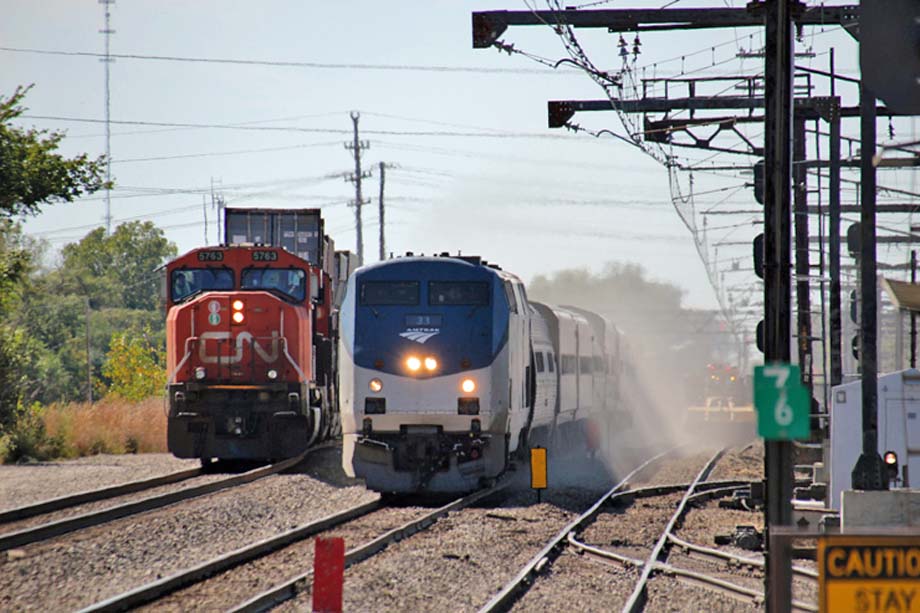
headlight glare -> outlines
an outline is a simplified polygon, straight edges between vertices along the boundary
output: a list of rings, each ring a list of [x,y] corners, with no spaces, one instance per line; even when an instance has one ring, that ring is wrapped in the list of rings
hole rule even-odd
[[[369,387],[371,391],[375,392],[380,392],[383,388],[383,384],[381,380],[377,378],[373,378],[369,383]]]
[[[232,321],[238,324],[243,322],[245,317],[244,318],[244,314],[240,311],[235,311],[232,315]]]
[[[461,386],[461,390],[465,393],[473,393],[476,389],[476,384],[473,379],[467,378],[462,381]]]
[[[406,364],[409,370],[414,372],[419,370],[421,367],[421,360],[417,357],[411,356],[406,360]]]
[[[430,371],[434,371],[438,366],[437,360],[433,357],[426,357],[424,361],[426,369]]]

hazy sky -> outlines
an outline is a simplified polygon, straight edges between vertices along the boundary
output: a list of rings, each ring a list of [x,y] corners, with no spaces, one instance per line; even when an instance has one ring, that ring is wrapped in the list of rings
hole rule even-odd
[[[528,8],[522,2],[351,2],[118,0],[112,7],[111,53],[172,59],[119,58],[111,65],[112,171],[117,187],[112,194],[113,220],[150,219],[162,227],[182,252],[203,244],[205,210],[210,244],[218,240],[210,198],[211,182],[231,206],[321,207],[337,248],[355,248],[354,188],[341,177],[355,166],[343,143],[351,138],[350,110],[360,112],[361,138],[371,145],[364,153],[364,167],[375,174],[364,183],[365,261],[377,259],[379,162],[389,164],[385,184],[387,252],[475,252],[526,278],[572,266],[598,270],[607,262],[639,262],[655,277],[685,287],[690,306],[714,306],[715,300],[689,234],[672,207],[667,172],[659,163],[620,140],[547,129],[546,100],[603,98],[603,91],[582,73],[569,69],[553,71],[519,55],[471,49],[470,13],[475,10]],[[104,66],[94,54],[104,50],[103,7],[94,0],[5,1],[0,31],[0,93],[7,96],[17,85],[34,83],[21,124],[67,130],[64,153],[104,153]],[[738,50],[760,45],[759,29],[643,35],[639,65],[647,66],[646,74],[712,74],[757,69],[759,60],[737,61]],[[79,238],[104,219],[103,198],[99,194],[74,204],[55,205],[25,226],[57,247]],[[696,207],[756,208],[741,174],[710,175],[695,178],[696,191],[712,190]],[[855,43],[829,26],[801,42],[825,54],[806,61],[824,69],[829,45],[838,46],[838,68],[855,75]],[[550,28],[511,28],[502,38],[519,48],[557,61],[567,55]],[[713,239],[746,241],[757,232],[754,215],[709,218]],[[583,35],[598,66],[618,68],[617,35],[594,31]],[[623,130],[614,113],[577,114],[581,126]],[[749,268],[749,247],[726,249],[719,255]],[[749,164],[749,158],[729,155],[722,163]],[[195,59],[290,63],[294,65],[187,60]],[[662,3],[638,2],[607,5],[659,7]]]

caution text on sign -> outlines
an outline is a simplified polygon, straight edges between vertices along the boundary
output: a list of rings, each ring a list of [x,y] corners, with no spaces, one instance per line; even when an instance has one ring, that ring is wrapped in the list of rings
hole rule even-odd
[[[818,538],[818,547],[820,607],[821,612],[850,611],[857,613],[920,613],[920,536],[899,536],[837,535]]]

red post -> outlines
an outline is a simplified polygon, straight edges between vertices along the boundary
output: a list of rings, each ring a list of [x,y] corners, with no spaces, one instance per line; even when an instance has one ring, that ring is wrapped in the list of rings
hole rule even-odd
[[[317,613],[343,613],[343,587],[345,544],[343,538],[337,538],[316,538],[315,543],[313,595],[312,612]]]

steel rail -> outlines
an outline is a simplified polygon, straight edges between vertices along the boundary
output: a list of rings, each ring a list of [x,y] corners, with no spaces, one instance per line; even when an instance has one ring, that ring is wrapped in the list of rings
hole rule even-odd
[[[116,497],[182,481],[202,475],[205,471],[200,467],[181,471],[144,480],[139,480],[99,489],[86,491],[11,509],[0,513],[0,523],[6,523],[49,513],[71,507]]]
[[[762,560],[738,555],[688,542],[673,535],[668,535],[668,539],[686,552],[698,553],[702,557],[712,559],[714,558],[736,563],[740,565],[755,567],[763,569],[766,563]],[[792,572],[804,578],[818,580],[818,573],[813,570],[799,566],[792,565]]]
[[[475,492],[441,507],[419,518],[415,519],[347,552],[345,556],[345,569],[368,558],[381,551],[391,544],[396,543],[414,534],[427,528],[449,512],[459,510],[506,488],[510,482],[504,482],[489,488]],[[310,587],[310,582],[313,575],[313,569],[310,570],[284,583],[270,589],[231,609],[230,613],[251,613],[264,611],[293,598]]]
[[[744,596],[748,600],[760,606],[764,601],[764,595],[762,591],[732,583],[707,574],[682,568],[662,562],[655,562],[654,570],[702,587],[724,593],[733,597]],[[576,539],[573,533],[568,536],[568,544],[585,553],[604,559],[609,559],[624,565],[640,568],[646,565],[646,561],[627,556],[611,551],[586,544]],[[792,609],[806,611],[818,611],[818,608],[813,605],[799,601],[792,601]],[[752,561],[756,563],[764,564],[756,559]],[[724,553],[713,549],[719,554]]]
[[[91,605],[81,610],[80,613],[106,613],[126,610],[154,601],[183,588],[201,581],[212,576],[269,554],[316,534],[336,527],[343,523],[366,515],[382,507],[382,500],[378,499],[352,507],[344,511],[329,515],[321,519],[238,549],[191,568]]]
[[[631,595],[623,609],[623,613],[637,613],[643,610],[647,599],[647,582],[657,562],[663,562],[668,542],[668,536],[682,517],[688,505],[688,499],[695,494],[698,486],[701,482],[705,481],[717,462],[725,452],[726,447],[716,452],[704,466],[690,485],[664,529],[642,569],[640,577]]]
[[[93,512],[83,514],[0,535],[0,551],[6,550],[63,535],[78,530],[98,525],[132,515],[160,508],[175,503],[255,481],[264,477],[279,473],[300,463],[308,455],[315,451],[329,446],[325,445],[312,448],[297,456],[268,466],[262,467],[234,476],[198,486],[154,496]]]
[[[565,545],[565,541],[569,533],[576,532],[593,519],[607,502],[618,494],[625,494],[621,490],[627,486],[629,480],[653,463],[675,451],[680,447],[675,447],[658,454],[642,463],[603,495],[585,512],[562,528],[518,573],[514,578],[510,581],[480,609],[478,613],[488,613],[508,610],[511,606],[532,583],[535,576],[560,555]]]

